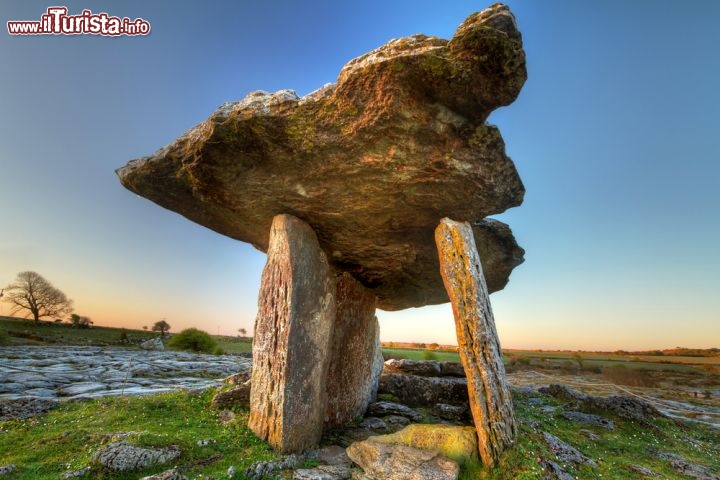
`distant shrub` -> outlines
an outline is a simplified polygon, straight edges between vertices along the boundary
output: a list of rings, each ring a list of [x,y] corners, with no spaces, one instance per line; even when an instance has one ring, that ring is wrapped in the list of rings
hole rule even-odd
[[[9,343],[9,336],[5,330],[0,330],[0,345],[4,345]]]
[[[603,378],[615,384],[620,385],[632,386],[649,387],[655,386],[656,382],[651,376],[651,372],[645,369],[628,368],[627,366],[620,364],[611,367],[603,368]]]
[[[422,360],[436,360],[439,358],[438,357],[437,353],[432,351],[424,350],[421,354],[421,355]]]
[[[176,349],[192,351],[192,352],[213,353],[218,346],[215,340],[207,333],[195,328],[190,328],[182,331],[171,338],[167,343],[168,347]]]
[[[225,353],[225,351],[219,346],[217,346],[213,349],[212,354],[215,355],[224,355]]]

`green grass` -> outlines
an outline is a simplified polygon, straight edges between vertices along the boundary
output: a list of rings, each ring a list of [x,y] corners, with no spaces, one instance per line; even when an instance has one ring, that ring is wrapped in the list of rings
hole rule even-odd
[[[19,470],[5,478],[9,480],[30,480],[57,479],[61,473],[86,467],[94,451],[114,440],[113,434],[133,432],[126,440],[134,444],[146,446],[180,446],[183,453],[172,465],[160,466],[139,473],[117,474],[94,472],[82,478],[97,479],[134,479],[170,468],[174,465],[189,466],[218,455],[219,459],[208,465],[186,468],[183,473],[191,478],[211,476],[224,478],[230,464],[240,472],[255,462],[276,458],[274,453],[247,428],[247,410],[240,410],[235,420],[223,427],[218,420],[216,412],[208,407],[212,396],[211,390],[200,394],[177,392],[144,397],[112,397],[82,402],[67,402],[43,416],[32,419],[0,422],[0,465],[15,464]],[[216,441],[206,446],[198,446],[197,441],[210,439]]]
[[[530,405],[525,394],[514,394],[514,401],[517,417],[526,420],[520,423],[520,430],[515,447],[504,453],[497,467],[489,471],[479,466],[470,466],[461,473],[461,480],[482,479],[499,480],[522,479],[539,479],[545,477],[538,462],[542,459],[557,461],[554,454],[546,446],[542,434],[544,430],[571,444],[597,462],[598,468],[568,465],[563,467],[577,479],[628,479],[641,477],[628,469],[632,465],[639,465],[651,469],[662,478],[671,479],[687,478],[674,470],[668,461],[659,459],[652,454],[653,449],[682,455],[690,462],[709,468],[716,474],[720,472],[720,434],[702,425],[690,423],[679,425],[667,419],[658,419],[653,422],[657,430],[641,426],[633,422],[609,415],[605,412],[593,412],[612,419],[615,423],[615,431],[609,431],[599,427],[590,427],[568,421],[559,416],[561,409],[549,414],[541,410],[541,406]],[[581,430],[591,430],[601,438],[596,441],[590,440]],[[528,420],[542,423],[542,427],[537,430],[526,424]],[[557,400],[544,397],[548,405],[561,406]]]
[[[31,419],[0,422],[0,465],[15,464],[20,469],[4,478],[9,480],[56,479],[64,472],[82,468],[89,464],[93,452],[117,438],[120,433],[133,432],[125,439],[133,444],[156,447],[178,445],[184,453],[169,466],[158,466],[139,473],[112,474],[95,471],[83,478],[92,479],[130,480],[179,465],[189,478],[225,478],[228,467],[233,464],[239,473],[255,462],[274,459],[276,455],[247,428],[248,410],[239,410],[236,420],[224,426],[218,421],[216,412],[209,407],[213,391],[199,393],[177,392],[144,397],[117,397],[78,402],[67,402],[45,415]],[[539,461],[543,459],[556,460],[545,444],[542,434],[544,430],[573,445],[598,463],[598,468],[563,466],[578,479],[620,479],[637,478],[627,469],[631,465],[645,466],[666,479],[685,478],[673,470],[669,462],[655,457],[650,451],[655,449],[678,454],[717,473],[720,469],[720,445],[718,433],[697,424],[679,424],[663,419],[654,420],[655,430],[600,412],[595,412],[613,419],[616,426],[614,431],[580,425],[563,419],[558,413],[545,413],[539,405],[530,404],[527,394],[515,393],[514,398],[516,414],[522,421],[515,446],[503,454],[497,467],[489,470],[476,463],[463,466],[460,480],[484,480],[539,479],[544,477]],[[581,433],[582,429],[592,430],[601,440],[592,441]],[[543,396],[546,405],[561,406],[559,401]],[[197,446],[197,440],[215,440],[207,446]],[[536,429],[528,425],[528,421],[541,422],[543,427]],[[204,460],[218,457],[208,465],[199,464]]]
[[[66,345],[94,345],[105,346],[118,344],[123,330],[131,340],[145,340],[157,336],[157,333],[148,331],[96,326],[88,329],[81,329],[73,328],[66,322],[59,324],[53,322],[43,321],[37,324],[32,320],[28,320],[11,317],[0,317],[0,330],[4,333],[11,331],[33,334],[51,340],[50,342],[44,342],[9,336],[7,342],[11,345],[53,344]]]
[[[217,336],[215,339],[224,352],[229,354],[252,353],[252,343],[250,338],[246,338],[222,336]]]

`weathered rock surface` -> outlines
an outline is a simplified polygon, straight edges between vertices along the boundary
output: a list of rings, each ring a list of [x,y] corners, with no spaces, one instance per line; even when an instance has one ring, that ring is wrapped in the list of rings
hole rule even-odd
[[[273,222],[266,264],[263,271],[253,346],[253,368],[250,401],[251,409],[249,427],[262,439],[281,452],[299,452],[317,445],[322,435],[326,404],[326,385],[335,317],[335,285],[331,270],[324,253],[320,249],[315,234],[307,224],[290,215],[278,215]]]
[[[440,262],[440,271],[451,301],[455,322],[459,353],[467,377],[470,408],[477,431],[480,457],[486,466],[492,467],[504,450],[513,444],[517,428],[513,409],[512,398],[506,376],[500,347],[482,268],[470,225],[444,218],[437,227],[435,235]]]
[[[576,480],[575,477],[570,474],[566,471],[558,464],[550,460],[544,460],[540,463],[546,473],[545,480]]]
[[[673,453],[660,451],[655,453],[655,456],[663,460],[669,461],[673,468],[679,473],[685,476],[699,480],[720,480],[720,477],[710,472],[706,467],[689,462],[687,459],[679,455]]]
[[[144,477],[139,480],[189,480],[186,476],[182,475],[178,469],[174,468],[169,470],[156,474]]]
[[[251,360],[235,356],[222,356],[173,351],[148,351],[111,347],[10,346],[0,348],[0,418],[23,418],[42,413],[55,404],[53,398],[73,399],[117,395],[136,395],[151,394],[181,389],[205,388],[220,385],[222,378],[233,372],[248,372],[251,367]]]
[[[345,449],[337,445],[330,445],[309,452],[307,456],[309,460],[317,461],[321,464],[343,466],[350,466],[352,462],[347,455]]]
[[[211,406],[218,409],[230,409],[242,406],[247,407],[250,402],[251,385],[247,384],[248,385],[238,385],[231,389],[217,393],[213,398],[211,402]]]
[[[17,470],[17,469],[16,465],[12,464],[8,465],[0,466],[0,475],[6,475],[12,473]]]
[[[467,18],[450,41],[423,35],[397,39],[346,64],[335,83],[300,98],[291,89],[274,93],[254,92],[238,102],[224,104],[209,118],[151,156],[131,161],[117,172],[124,187],[217,232],[268,250],[271,221],[277,214],[290,213],[311,225],[330,261],[340,270],[350,273],[377,296],[379,308],[390,310],[447,302],[448,298],[438,274],[438,263],[432,232],[439,219],[447,215],[472,222],[490,292],[503,288],[512,269],[523,261],[523,253],[505,224],[484,218],[520,204],[525,191],[497,129],[484,123],[493,109],[513,102],[527,77],[520,33],[508,8],[500,3]]]
[[[420,376],[437,377],[454,377],[465,378],[465,373],[461,363],[457,362],[430,360],[390,359],[385,361],[383,373],[400,373]]]
[[[405,405],[392,402],[380,401],[369,404],[367,411],[367,415],[380,417],[390,415],[405,417],[413,421],[419,421],[423,418],[418,412]]]
[[[347,450],[348,456],[371,478],[387,480],[456,480],[459,473],[459,467],[458,463],[436,452],[400,445],[389,444],[378,442],[373,439],[353,443]]]
[[[164,351],[165,347],[163,342],[161,338],[157,337],[145,341],[140,344],[140,348],[145,350],[158,351]]]
[[[457,422],[463,422],[469,415],[469,408],[466,404],[460,405],[455,405],[440,403],[436,403],[433,407],[432,411],[434,415],[442,419]]]
[[[317,467],[309,469],[298,469],[293,472],[293,480],[348,480],[352,476],[350,468],[347,466],[341,466],[321,465]]]
[[[579,423],[601,427],[611,431],[614,430],[614,422],[610,420],[597,415],[573,411],[565,411],[560,414],[565,419]]]
[[[475,429],[470,427],[429,424],[412,424],[393,434],[371,437],[374,442],[403,445],[424,450],[429,450],[437,452],[461,464],[478,459],[478,452],[477,437]]]
[[[597,467],[597,463],[575,448],[557,437],[547,432],[542,432],[545,440],[549,447],[556,455],[559,461],[563,463],[585,464],[593,467]]]
[[[431,377],[390,373],[392,374],[383,374],[380,378],[379,392],[391,394],[395,396],[404,404],[411,406],[427,406],[431,407],[438,403],[455,404],[468,404],[468,397],[467,380],[463,378],[449,377]]]
[[[157,465],[161,465],[171,461],[180,456],[181,452],[179,448],[175,447],[159,448],[149,448],[134,446],[125,441],[116,441],[100,449],[93,454],[92,461],[107,470],[118,472],[126,472],[137,471]]]
[[[629,419],[651,428],[656,428],[651,422],[652,419],[663,416],[653,405],[639,398],[620,395],[611,395],[606,397],[587,395],[564,385],[555,384],[551,384],[547,387],[540,388],[540,392],[569,402],[576,407],[589,409],[609,411],[623,418]]]
[[[375,312],[376,297],[346,272],[337,276],[336,285],[336,308],[327,385],[327,404],[325,416],[325,426],[331,428],[346,424],[364,413],[369,403],[375,400],[380,374],[383,368],[383,361],[379,335],[379,325]]]
[[[0,421],[15,419],[22,419],[29,418],[46,413],[59,404],[59,402],[50,399],[36,398],[15,398],[17,399],[0,400]]]
[[[274,461],[257,462],[246,469],[243,473],[243,477],[253,480],[260,480],[280,470],[286,470],[300,468],[300,467],[306,459],[306,455],[295,454],[291,454]]]

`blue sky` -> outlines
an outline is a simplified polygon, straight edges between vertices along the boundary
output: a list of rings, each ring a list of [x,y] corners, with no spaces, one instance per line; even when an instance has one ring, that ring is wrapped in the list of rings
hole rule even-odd
[[[249,246],[218,235],[121,188],[113,170],[134,158],[153,152],[205,118],[222,102],[239,100],[251,91],[291,88],[303,95],[335,79],[343,63],[394,38],[419,32],[448,38],[467,15],[488,5],[458,0],[441,1],[251,2],[98,1],[65,1],[71,15],[85,10],[148,20],[153,31],[145,37],[53,36],[13,36],[0,31],[0,285],[6,285],[22,270],[37,270],[75,300],[75,310],[100,324],[142,327],[165,317],[175,331],[191,326],[228,334],[252,326],[264,255]],[[514,348],[620,349],[720,346],[720,92],[720,3],[712,1],[544,1],[508,1],[523,33],[530,77],[517,101],[489,117],[499,126],[527,189],[525,204],[499,217],[510,224],[526,252],[526,262],[515,270],[506,289],[491,296],[503,347]],[[380,315],[383,339],[454,343],[454,325],[448,305]],[[14,20],[38,20],[51,4],[26,0],[0,2],[1,23]],[[0,314],[7,314],[10,306],[0,303]]]

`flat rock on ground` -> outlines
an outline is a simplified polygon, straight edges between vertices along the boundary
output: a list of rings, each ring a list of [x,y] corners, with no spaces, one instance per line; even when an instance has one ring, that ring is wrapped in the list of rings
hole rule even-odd
[[[458,463],[436,452],[400,445],[380,443],[370,439],[365,441],[353,443],[347,450],[348,456],[371,478],[387,480],[456,480],[459,474],[459,467]]]
[[[174,351],[150,351],[113,347],[21,346],[0,347],[0,417],[12,411],[18,414],[20,406],[25,402],[24,412],[30,412],[42,405],[53,405],[47,402],[20,400],[13,402],[4,401],[28,397],[48,399],[69,399],[98,397],[110,395],[138,395],[165,392],[184,388],[188,389],[203,388],[220,385],[223,378],[233,373],[250,371],[252,360],[237,356],[196,354]]]
[[[180,449],[176,447],[156,448],[149,448],[134,446],[125,441],[116,441],[96,451],[92,457],[92,462],[107,470],[117,472],[126,472],[139,471],[152,466],[165,464],[179,457],[181,453]]]

